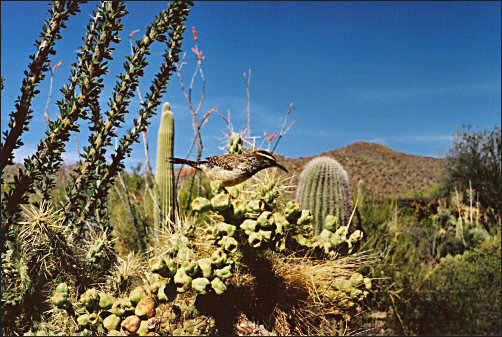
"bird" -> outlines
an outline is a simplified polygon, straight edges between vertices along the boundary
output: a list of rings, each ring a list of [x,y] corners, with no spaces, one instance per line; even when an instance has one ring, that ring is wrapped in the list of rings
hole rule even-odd
[[[277,167],[288,173],[287,169],[277,162],[276,158],[269,152],[264,150],[255,150],[251,151],[246,151],[241,154],[228,154],[217,156],[210,156],[201,161],[195,161],[173,157],[166,159],[174,164],[186,164],[205,173],[211,180],[219,180],[226,187],[237,185],[245,181],[261,170],[272,167]]]

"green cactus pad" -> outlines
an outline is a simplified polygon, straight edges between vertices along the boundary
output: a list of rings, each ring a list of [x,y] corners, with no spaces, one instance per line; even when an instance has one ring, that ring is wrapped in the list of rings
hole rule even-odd
[[[148,322],[144,320],[142,320],[140,324],[140,326],[136,333],[139,336],[145,336],[147,335],[149,331],[148,330]]]
[[[211,199],[211,206],[217,211],[222,211],[228,208],[231,204],[229,195],[224,193],[220,193],[216,195]]]
[[[129,299],[133,305],[136,305],[142,298],[146,297],[146,293],[142,286],[138,286],[132,290],[129,295]]]
[[[220,248],[213,252],[213,253],[211,256],[212,265],[219,267],[223,265],[224,265],[227,260],[227,255],[224,250]]]
[[[238,242],[232,237],[228,236],[224,236],[219,240],[219,244],[223,247],[226,252],[231,253],[235,253],[237,250],[238,246]]]
[[[272,226],[274,222],[274,220],[272,212],[268,211],[264,211],[264,212],[260,214],[260,215],[257,219],[258,224],[263,228],[268,228]]]
[[[116,300],[115,300],[110,311],[111,313],[117,315],[115,316],[123,317],[127,312],[131,312],[135,310],[130,300],[125,298],[121,298]]]
[[[231,203],[233,207],[233,212],[234,218],[238,219],[244,216],[247,211],[247,202],[243,200],[233,200]]]
[[[191,261],[183,263],[183,266],[187,275],[193,278],[194,277],[196,276],[199,271],[199,267],[197,261],[191,260]]]
[[[92,288],[87,290],[84,294],[82,294],[79,301],[87,307],[90,307],[98,303],[99,299],[99,295],[98,291],[94,288]]]
[[[248,237],[248,242],[252,248],[259,248],[261,245],[263,241],[263,237],[259,234],[256,232],[251,232]]]
[[[210,258],[202,258],[197,261],[197,262],[202,273],[202,276],[206,278],[207,278],[211,277],[212,273],[212,259]]]
[[[301,213],[300,217],[298,218],[297,223],[298,225],[302,225],[311,224],[314,218],[310,210],[302,210]]]
[[[210,283],[210,281],[206,278],[197,278],[192,281],[192,289],[196,290],[199,294],[206,294],[207,292],[207,288]]]
[[[226,236],[233,237],[237,228],[233,225],[222,222],[221,222],[216,225],[216,227],[214,233],[215,237],[221,237]]]
[[[274,219],[274,223],[276,227],[276,233],[283,235],[284,233],[286,229],[289,225],[289,223],[284,215],[283,215],[279,213],[274,213],[273,217]]]
[[[58,293],[62,294],[66,296],[69,294],[69,289],[66,283],[61,283],[56,287],[55,292]]]
[[[301,208],[297,200],[290,200],[292,201],[288,201],[286,205],[284,210],[286,218],[290,223],[296,223],[301,213]]]
[[[95,312],[89,314],[89,325],[92,327],[96,327],[101,321],[101,319],[99,315]]]
[[[199,212],[203,212],[207,211],[211,209],[211,202],[207,199],[203,197],[196,197],[192,202],[191,207],[193,211]]]
[[[119,326],[121,321],[120,317],[114,314],[112,314],[108,316],[103,320],[103,324],[104,328],[110,331],[116,330]]]
[[[175,274],[177,269],[176,269],[174,261],[170,258],[166,256],[163,257],[163,258],[166,265],[168,269],[167,277],[173,277]]]
[[[100,292],[99,295],[99,305],[101,309],[110,309],[112,306],[115,299],[113,296],[103,292]]]
[[[319,238],[321,242],[326,243],[331,243],[331,238],[333,235],[333,233],[328,230],[324,229],[319,235]]]
[[[243,222],[240,226],[241,229],[245,231],[246,235],[250,236],[251,232],[256,232],[258,223],[257,222],[256,220],[248,219],[247,219],[243,221]]]
[[[265,205],[263,201],[258,199],[249,200],[246,206],[248,212],[253,213],[258,213],[262,212],[265,208]]]
[[[165,278],[159,275],[159,274],[154,273],[150,275],[149,282],[150,290],[152,293],[156,293],[160,287],[169,283],[170,281],[170,279]]]
[[[267,242],[271,241],[272,237],[272,231],[264,230],[259,230],[258,232],[258,236],[259,234],[265,242]]]
[[[68,296],[61,293],[55,292],[51,298],[52,303],[59,308],[62,308],[69,304],[68,297]]]
[[[149,266],[151,271],[165,277],[168,273],[168,269],[166,264],[163,258],[161,257],[154,257],[149,260]]]
[[[174,283],[175,283],[177,287],[177,291],[181,293],[184,292],[190,288],[192,280],[192,278],[186,274],[185,268],[181,267],[177,271],[174,277]]]
[[[232,277],[233,274],[231,270],[232,268],[231,264],[220,269],[215,270],[214,275],[215,273],[215,276],[222,280],[225,280]]]
[[[81,327],[85,327],[89,325],[89,314],[81,314],[83,315],[79,315],[77,319],[77,324]]]
[[[211,281],[211,286],[214,290],[217,295],[220,295],[224,293],[227,289],[227,287],[222,280],[217,277]]]
[[[324,228],[325,229],[334,233],[338,228],[339,226],[339,218],[333,215],[329,214],[325,217]]]
[[[210,183],[211,192],[214,196],[216,195],[224,192],[224,186],[221,181],[216,180],[212,180]]]

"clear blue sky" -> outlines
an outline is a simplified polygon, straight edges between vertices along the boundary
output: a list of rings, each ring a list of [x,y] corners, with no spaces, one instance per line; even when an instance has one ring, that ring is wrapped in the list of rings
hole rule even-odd
[[[264,131],[272,133],[278,129],[291,101],[297,106],[292,114],[298,121],[279,146],[276,152],[292,157],[308,156],[348,145],[357,141],[375,141],[407,153],[440,157],[451,145],[451,137],[460,126],[468,123],[481,129],[500,125],[501,99],[501,2],[302,2],[196,2],[188,21],[184,44],[188,63],[185,67],[185,78],[190,78],[195,65],[191,27],[196,25],[200,38],[199,47],[207,57],[204,63],[207,87],[204,111],[216,106],[224,114],[230,108],[236,130],[245,127],[247,97],[243,73],[252,66],[251,102],[252,112],[251,127],[254,135],[262,136]],[[2,93],[2,131],[6,127],[9,112],[13,110],[25,70],[47,13],[47,2],[2,2],[2,36],[1,55],[2,75],[6,77],[6,87]],[[60,97],[59,88],[66,83],[87,22],[97,3],[91,2],[82,6],[83,12],[71,19],[56,46],[57,55],[52,59],[53,65],[63,58],[65,63],[56,73],[54,94],[50,108],[51,119],[57,115],[56,100]],[[122,68],[123,56],[129,53],[129,32],[140,28],[139,38],[158,12],[168,6],[168,2],[145,2],[135,1],[126,3],[130,13],[124,20],[125,27],[120,36],[124,39],[115,52],[102,101],[105,108],[117,75]],[[174,75],[164,100],[171,102],[176,118],[175,156],[185,156],[193,138],[191,120],[185,99],[181,92],[178,77]],[[16,153],[17,160],[33,152],[45,129],[44,113],[49,84],[48,77],[40,86],[42,93],[34,100],[35,117],[23,139],[26,145]],[[204,130],[205,156],[219,154],[225,122],[214,116]],[[163,45],[156,44],[141,86],[145,93],[160,61]],[[150,127],[149,140],[154,163],[156,154],[156,141],[159,119],[157,114]],[[136,144],[127,165],[144,160],[143,144]],[[73,139],[64,158],[69,163],[77,158]],[[128,127],[139,108],[138,100],[133,100],[127,120]],[[83,132],[77,136],[81,146],[86,145],[88,133],[86,124],[82,123]]]

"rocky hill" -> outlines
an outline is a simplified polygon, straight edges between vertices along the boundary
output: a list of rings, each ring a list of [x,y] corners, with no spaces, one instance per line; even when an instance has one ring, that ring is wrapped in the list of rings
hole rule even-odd
[[[280,161],[285,163],[286,167],[298,175],[309,160],[317,156],[329,156],[337,160],[346,170],[349,176],[351,187],[354,192],[359,180],[363,180],[367,188],[388,198],[397,197],[402,198],[420,196],[427,196],[439,184],[445,168],[445,159],[413,155],[399,152],[381,144],[365,142],[357,142],[348,146],[313,156],[294,159],[280,156]]]

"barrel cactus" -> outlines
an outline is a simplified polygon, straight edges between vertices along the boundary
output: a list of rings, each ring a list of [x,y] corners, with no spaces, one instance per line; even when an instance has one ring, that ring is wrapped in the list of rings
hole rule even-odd
[[[314,218],[314,234],[319,235],[324,228],[327,215],[334,215],[338,221],[338,226],[346,225],[349,220],[352,210],[352,203],[347,172],[335,159],[328,157],[318,157],[311,160],[305,167],[299,178],[299,182],[296,194],[296,198],[304,209],[308,209],[312,211]]]
[[[174,116],[169,103],[164,103],[158,137],[156,172],[156,181],[159,193],[159,207],[155,207],[155,223],[156,227],[168,217],[172,220],[174,219],[175,202],[176,200],[175,192],[173,164],[166,159],[174,157]]]

